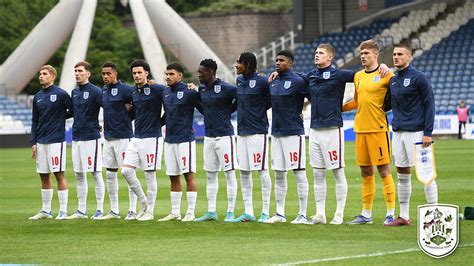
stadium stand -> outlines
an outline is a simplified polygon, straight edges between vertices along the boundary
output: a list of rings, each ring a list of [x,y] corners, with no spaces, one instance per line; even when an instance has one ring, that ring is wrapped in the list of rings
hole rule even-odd
[[[28,108],[4,96],[0,96],[0,131],[5,132],[24,132],[29,131],[29,127],[31,126],[31,109]]]

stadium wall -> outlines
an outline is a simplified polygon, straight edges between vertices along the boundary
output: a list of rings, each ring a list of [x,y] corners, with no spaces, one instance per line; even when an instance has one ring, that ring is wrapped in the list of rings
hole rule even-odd
[[[282,35],[292,29],[293,18],[291,12],[285,13],[245,13],[205,16],[195,16],[189,15],[183,17],[186,21],[220,58],[227,64],[232,64],[240,53],[246,51],[253,51]]]

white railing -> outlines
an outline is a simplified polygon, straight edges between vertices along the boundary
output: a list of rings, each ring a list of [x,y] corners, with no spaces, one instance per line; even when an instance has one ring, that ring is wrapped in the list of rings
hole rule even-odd
[[[295,37],[298,35],[292,31],[291,31],[271,42],[265,46],[261,47],[255,54],[257,58],[258,65],[263,68],[267,67],[272,64],[274,59],[279,51],[287,49],[292,51],[296,48],[295,45]]]

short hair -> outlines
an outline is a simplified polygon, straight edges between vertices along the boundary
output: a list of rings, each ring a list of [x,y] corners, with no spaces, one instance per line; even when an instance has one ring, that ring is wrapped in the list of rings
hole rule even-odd
[[[138,67],[143,67],[144,70],[148,72],[150,72],[150,67],[148,63],[145,60],[141,59],[136,59],[132,61],[130,65],[130,70],[131,72],[133,68]]]
[[[371,39],[369,40],[363,41],[360,45],[360,50],[368,49],[377,50],[375,51],[380,51],[379,44],[373,40]]]
[[[394,48],[403,48],[409,51],[410,54],[412,54],[412,49],[411,45],[407,42],[402,42],[398,44],[396,44],[395,43]]]
[[[251,73],[256,71],[257,67],[257,61],[256,57],[253,53],[247,52],[245,52],[240,54],[239,59],[240,63],[241,63],[247,66],[248,69]]]
[[[43,65],[39,70],[39,71],[43,70],[47,70],[48,72],[56,77],[57,77],[57,72],[55,68],[53,66],[49,65]]]
[[[287,50],[283,50],[279,52],[278,52],[276,56],[277,56],[281,55],[286,57],[290,59],[292,61],[294,61],[294,56],[292,52]]]
[[[86,61],[81,61],[77,63],[76,64],[74,67],[75,68],[82,66],[83,66],[85,70],[91,73],[92,72],[92,68],[91,64]]]
[[[323,43],[319,45],[318,45],[317,49],[320,48],[327,50],[327,51],[333,55],[334,58],[336,55],[336,50],[331,44],[327,43]]]
[[[200,62],[200,66],[203,66],[207,68],[212,70],[215,74],[216,73],[217,67],[218,67],[216,61],[215,61],[212,59],[205,59]]]
[[[117,70],[117,66],[114,62],[110,61],[105,62],[102,66],[102,68],[111,68],[115,70],[115,71]]]
[[[174,62],[172,63],[170,63],[166,68],[166,70],[175,70],[183,74],[184,74],[184,68],[180,63]]]

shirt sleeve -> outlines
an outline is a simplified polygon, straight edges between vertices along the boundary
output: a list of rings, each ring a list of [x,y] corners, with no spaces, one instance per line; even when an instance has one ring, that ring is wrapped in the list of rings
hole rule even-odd
[[[193,97],[192,98],[193,104],[196,109],[202,114],[204,115],[204,109],[199,92],[195,91],[193,91],[191,92]]]
[[[33,101],[32,111],[32,115],[31,134],[31,143],[34,145],[36,145],[36,130],[38,119],[38,110],[36,104],[36,96],[34,96]]]
[[[354,82],[354,77],[356,72],[351,70],[345,69],[341,69],[339,73],[340,75],[341,80],[347,83],[350,82],[350,83]]]
[[[232,106],[231,107],[231,113],[235,112],[237,109],[237,88],[234,86],[229,86],[227,90],[228,94],[231,99]]]
[[[428,79],[425,75],[420,75],[420,79],[418,88],[421,94],[421,98],[423,107],[423,115],[425,123],[424,131],[424,136],[431,136],[433,130],[435,111],[435,105],[433,93],[432,89],[431,84]]]
[[[68,93],[64,93],[64,103],[66,115],[66,119],[74,117],[73,116],[73,109],[72,100]]]

